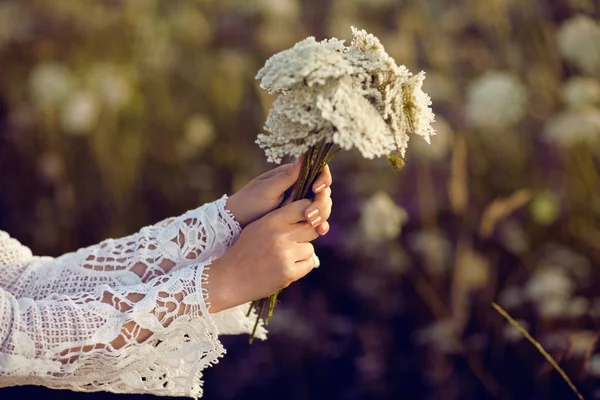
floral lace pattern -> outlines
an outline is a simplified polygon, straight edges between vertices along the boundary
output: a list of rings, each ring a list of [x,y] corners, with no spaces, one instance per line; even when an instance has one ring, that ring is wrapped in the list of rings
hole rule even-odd
[[[144,229],[135,234],[118,240],[110,239],[93,246],[57,258],[33,256],[30,250],[0,231],[0,344],[0,387],[30,384],[81,391],[108,391],[118,393],[149,393],[166,396],[186,396],[196,398],[202,397],[201,377],[203,369],[217,362],[226,351],[218,340],[218,334],[250,333],[256,314],[246,317],[247,304],[214,314],[209,313],[209,296],[204,286],[208,278],[207,272],[212,259],[221,256],[233,243],[242,229],[225,207],[226,196],[221,199]],[[266,331],[261,326],[258,337],[265,339]]]

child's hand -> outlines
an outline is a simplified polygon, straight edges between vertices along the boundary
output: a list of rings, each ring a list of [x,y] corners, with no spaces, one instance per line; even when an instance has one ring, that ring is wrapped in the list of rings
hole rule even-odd
[[[254,300],[269,296],[278,290],[285,288],[291,283],[303,277],[315,267],[314,248],[310,242],[319,236],[315,228],[305,221],[305,210],[315,204],[310,200],[304,199],[286,205],[249,224],[242,232],[235,244],[221,257],[213,261],[212,265],[208,272],[209,278],[206,286],[211,304],[210,312],[215,313]]]
[[[262,217],[282,204],[285,193],[297,181],[300,171],[301,161],[291,164],[286,164],[265,173],[252,180],[238,192],[228,198],[227,207],[234,215],[242,227]],[[313,191],[315,195],[314,201],[305,212],[305,218],[316,228],[318,233],[322,235],[326,234],[329,228],[327,221],[331,212],[331,190],[332,176],[327,165],[313,186]]]

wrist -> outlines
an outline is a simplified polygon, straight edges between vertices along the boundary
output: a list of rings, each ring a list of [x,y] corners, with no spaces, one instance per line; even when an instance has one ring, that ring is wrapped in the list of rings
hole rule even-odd
[[[209,313],[214,314],[232,307],[235,305],[235,301],[233,297],[232,292],[229,287],[231,281],[227,276],[228,269],[222,258],[218,258],[213,261],[205,272],[206,276],[206,280],[202,287],[207,290],[208,297],[207,301],[210,303]]]
[[[247,217],[244,214],[243,210],[243,206],[239,198],[238,192],[226,198],[225,208],[232,214],[234,218],[239,224],[243,228],[249,222]]]

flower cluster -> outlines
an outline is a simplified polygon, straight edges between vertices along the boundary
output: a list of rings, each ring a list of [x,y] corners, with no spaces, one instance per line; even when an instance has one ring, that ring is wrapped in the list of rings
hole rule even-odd
[[[298,157],[310,148],[321,142],[338,144],[342,149],[357,148],[366,159],[391,154],[395,149],[404,157],[410,134],[418,134],[428,142],[435,132],[431,125],[434,120],[430,98],[422,89],[424,72],[414,75],[405,67],[396,65],[395,61],[386,53],[379,39],[363,30],[352,28],[353,40],[350,46],[345,46],[344,41],[333,38],[317,42],[314,37],[309,37],[294,46],[271,57],[257,75],[263,89],[278,96],[267,118],[265,129],[268,133],[258,135],[257,143],[265,151],[269,161],[279,163],[284,156]]]

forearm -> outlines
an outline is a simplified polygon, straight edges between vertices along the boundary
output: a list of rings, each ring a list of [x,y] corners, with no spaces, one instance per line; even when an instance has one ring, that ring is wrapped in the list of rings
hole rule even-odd
[[[217,329],[210,317],[205,299],[207,291],[203,287],[205,265],[199,264],[152,280],[147,284],[117,289],[101,286],[91,293],[82,293],[70,296],[56,295],[37,301],[24,298],[18,299],[3,290],[0,294],[0,387],[15,384],[40,384],[51,387],[67,387],[77,390],[107,390],[119,392],[179,395],[197,395],[199,372],[224,352],[217,338]]]
[[[120,239],[109,239],[100,243],[54,259],[49,257],[33,257],[28,249],[6,235],[0,237],[0,254],[3,247],[21,251],[26,253],[3,265],[4,274],[0,275],[0,286],[17,297],[27,297],[39,299],[53,293],[73,294],[82,291],[89,291],[102,284],[112,287],[125,286],[148,282],[152,279],[178,268],[182,268],[193,263],[204,262],[224,254],[240,233],[241,229],[231,213],[225,207],[226,199],[224,198],[187,212],[179,217],[168,219],[152,226],[145,227],[137,233]]]

